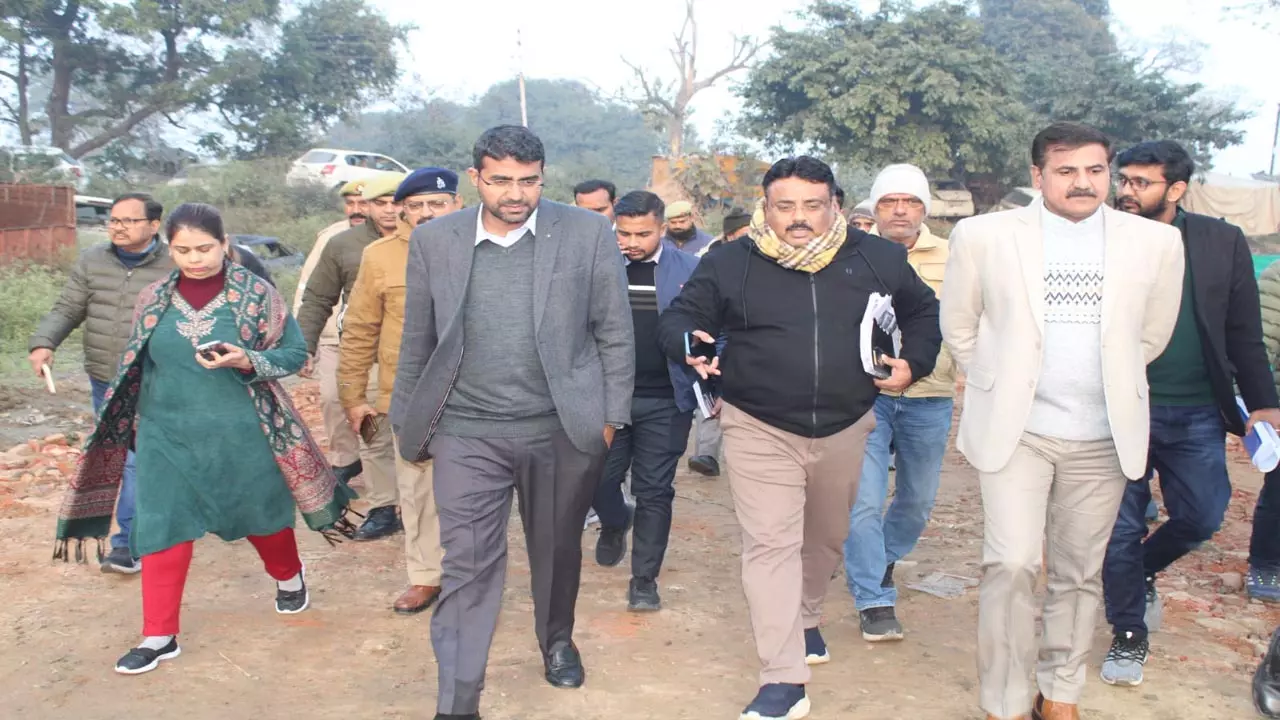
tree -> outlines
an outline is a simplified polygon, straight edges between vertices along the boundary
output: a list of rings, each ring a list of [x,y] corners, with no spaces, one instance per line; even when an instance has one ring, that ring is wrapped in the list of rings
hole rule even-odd
[[[985,42],[1021,71],[1016,94],[1033,115],[1038,126],[1057,119],[1089,123],[1108,133],[1120,146],[1152,139],[1171,139],[1183,142],[1199,163],[1207,167],[1213,151],[1240,143],[1244,135],[1234,127],[1250,114],[1236,110],[1233,104],[1205,96],[1201,84],[1179,84],[1170,77],[1170,57],[1185,57],[1196,50],[1190,44],[1168,45],[1146,59],[1122,53],[1105,21],[1088,2],[1077,0],[981,0],[979,7]]]
[[[347,103],[334,106],[330,90],[319,86],[336,80],[315,74],[338,66],[315,63],[326,47],[347,37],[349,31],[332,8],[342,8],[367,21],[370,13],[360,0],[319,0],[302,6],[277,39],[275,32],[281,17],[280,0],[0,0],[0,36],[6,41],[0,78],[10,81],[2,98],[7,122],[17,127],[25,143],[35,141],[37,134],[48,132],[48,142],[79,158],[127,136],[148,120],[161,117],[176,125],[181,114],[206,109],[228,99],[233,122],[243,128],[280,117],[261,110],[275,101],[302,105],[301,114],[327,111],[350,112],[364,97],[359,92]],[[386,64],[365,45],[340,45],[348,62],[370,61],[380,73]],[[244,83],[257,81],[261,86],[257,100],[244,95]],[[313,64],[306,68],[290,59],[293,52]],[[43,108],[37,112],[35,91],[45,94]],[[228,88],[241,88],[228,96]],[[261,75],[270,68],[277,74]]]
[[[875,14],[865,15],[846,4],[821,0],[807,9],[807,27],[795,32],[776,28],[771,41],[776,53],[753,70],[741,92],[746,105],[742,130],[774,147],[808,146],[827,156],[875,168],[896,162],[914,162],[932,176],[966,181],[977,174],[1009,175],[1017,157],[1023,157],[1027,115],[1014,96],[1016,81],[1010,66],[983,43],[982,28],[962,4],[943,3],[916,10],[905,2],[885,1]]]
[[[685,136],[685,125],[691,113],[690,105],[695,95],[711,87],[718,81],[730,74],[747,68],[761,48],[761,44],[748,37],[735,37],[731,59],[722,68],[704,76],[698,76],[698,28],[695,16],[695,0],[686,0],[686,15],[680,30],[674,37],[674,47],[669,50],[678,75],[675,81],[665,81],[633,63],[623,60],[634,73],[641,93],[632,100],[646,115],[665,129],[669,156],[675,158],[681,157]]]
[[[572,201],[568,188],[580,181],[594,176],[614,181],[621,189],[642,188],[647,182],[651,158],[661,145],[658,137],[635,108],[603,99],[579,81],[531,79],[526,81],[530,127],[544,143],[548,157],[548,196]],[[367,114],[334,127],[324,142],[333,146],[388,154],[411,166],[438,165],[460,171],[472,165],[472,145],[483,131],[498,124],[520,123],[519,95],[515,80],[494,85],[468,105],[433,98],[416,108]]]

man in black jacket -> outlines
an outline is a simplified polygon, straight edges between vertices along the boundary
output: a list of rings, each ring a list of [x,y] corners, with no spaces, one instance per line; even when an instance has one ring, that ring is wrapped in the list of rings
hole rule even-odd
[[[1186,257],[1183,294],[1176,326],[1166,350],[1147,367],[1151,413],[1148,472],[1142,480],[1128,484],[1109,543],[1103,570],[1105,606],[1115,637],[1101,670],[1102,680],[1113,685],[1139,685],[1148,653],[1148,633],[1158,630],[1162,613],[1154,576],[1207,540],[1220,528],[1231,494],[1224,445],[1225,433],[1245,434],[1258,420],[1280,425],[1277,396],[1262,338],[1259,296],[1249,247],[1241,230],[1221,220],[1184,211],[1178,206],[1194,173],[1194,163],[1182,146],[1168,140],[1139,144],[1117,155],[1116,208],[1174,226],[1181,230]],[[1151,496],[1150,483],[1153,471],[1158,473],[1169,520],[1148,537],[1143,515]],[[1246,420],[1235,403],[1235,384],[1251,414]]]
[[[724,404],[721,419],[730,486],[743,536],[743,583],[762,669],[760,691],[741,717],[757,720],[806,716],[810,704],[804,689],[810,675],[807,665],[830,660],[818,627],[825,593],[841,558],[866,440],[875,422],[872,407],[880,389],[899,391],[932,372],[941,343],[937,298],[908,265],[904,247],[847,227],[834,199],[835,180],[830,167],[812,157],[777,161],[763,178],[764,197],[753,218],[749,236],[706,255],[660,321],[659,340],[668,357],[692,365],[702,377],[721,375]],[[885,359],[892,374],[879,381],[862,370],[859,327],[872,292],[891,296],[902,344],[898,356]],[[722,358],[687,357],[686,338],[714,346],[716,336],[726,339]],[[884,337],[882,348],[895,346]]]

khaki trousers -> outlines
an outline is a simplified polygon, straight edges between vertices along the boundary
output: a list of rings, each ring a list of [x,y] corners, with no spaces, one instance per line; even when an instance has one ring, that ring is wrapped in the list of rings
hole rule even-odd
[[[366,444],[361,440],[361,452],[363,489],[362,498],[368,502],[370,508],[375,508],[398,505],[399,499],[396,469],[397,455],[394,444],[394,435],[389,417],[385,414],[378,414],[377,419],[379,428],[372,443]],[[370,406],[376,406],[379,394],[378,381],[378,364],[371,369],[366,398]]]
[[[1107,546],[1126,484],[1112,440],[1079,443],[1025,433],[1022,437],[1008,465],[996,473],[979,473],[984,515],[983,575],[979,598],[978,655],[981,706],[988,713],[1004,719],[1030,713],[1035,692],[1029,679],[1034,668],[1039,691],[1050,701],[1077,704],[1086,680],[1085,662],[1092,643],[1101,596],[1101,571]],[[1043,559],[1047,564],[1048,590],[1043,609],[1043,637],[1036,643],[1034,594]]]
[[[320,403],[323,421],[329,444],[329,462],[336,467],[344,467],[352,464],[360,459],[359,449],[360,443],[357,433],[350,428],[344,411],[338,399],[338,389],[336,376],[339,354],[338,346],[322,344],[317,348],[316,361],[316,372],[320,393]]]
[[[421,463],[408,462],[400,456],[397,442],[395,446],[396,471],[402,520],[405,533],[406,566],[410,585],[433,586],[441,586],[443,550],[441,544],[439,519],[434,496],[434,484],[431,460]]]
[[[742,577],[757,651],[761,664],[760,683],[807,683],[811,674],[805,662],[804,629],[818,626],[827,589],[842,558],[842,546],[847,535],[867,438],[875,425],[874,412],[868,412],[852,426],[830,437],[812,439],[788,433],[765,423],[726,403],[720,416],[730,489],[743,536]]]

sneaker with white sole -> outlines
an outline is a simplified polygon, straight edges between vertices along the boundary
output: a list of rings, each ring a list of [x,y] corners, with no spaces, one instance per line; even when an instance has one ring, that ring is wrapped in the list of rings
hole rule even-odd
[[[165,647],[158,650],[144,647],[136,647],[132,649],[118,660],[114,668],[117,673],[128,675],[136,675],[145,673],[155,669],[161,661],[172,659],[177,657],[182,653],[176,637],[174,635]]]
[[[739,720],[800,720],[808,716],[810,711],[810,702],[807,696],[804,685],[780,683],[772,683],[761,686],[755,699],[747,706],[739,717]]]
[[[830,656],[828,648],[822,635],[819,628],[816,627],[804,629],[805,651],[806,655],[805,660],[807,665],[816,665],[828,663],[830,660]]]
[[[1246,581],[1246,587],[1248,595],[1251,599],[1273,604],[1280,603],[1280,573],[1275,570],[1260,568],[1250,568]]]
[[[141,571],[141,564],[139,560],[133,557],[128,547],[114,547],[103,559],[100,565],[100,570],[104,573],[123,574],[132,575]]]
[[[1139,686],[1143,681],[1143,667],[1149,656],[1149,640],[1145,637],[1139,639],[1130,631],[1115,636],[1101,668],[1100,675],[1102,680],[1109,685],[1122,686]]]
[[[860,612],[860,627],[863,639],[869,642],[888,642],[899,641],[904,638],[904,631],[901,623],[897,620],[894,606],[884,606],[866,609]]]

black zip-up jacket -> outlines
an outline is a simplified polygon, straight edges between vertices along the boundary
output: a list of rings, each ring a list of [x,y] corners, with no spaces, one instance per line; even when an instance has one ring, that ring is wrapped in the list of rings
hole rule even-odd
[[[787,432],[811,438],[828,437],[852,425],[872,408],[879,391],[863,368],[860,353],[860,325],[871,293],[891,294],[903,342],[900,357],[908,362],[915,380],[931,374],[942,342],[937,297],[909,266],[905,247],[853,229],[829,266],[814,274],[784,269],[762,254],[750,238],[717,246],[703,257],[694,273],[659,321],[659,341],[670,359],[685,362],[684,334],[697,329],[726,339],[719,366],[724,401],[762,421]]]

